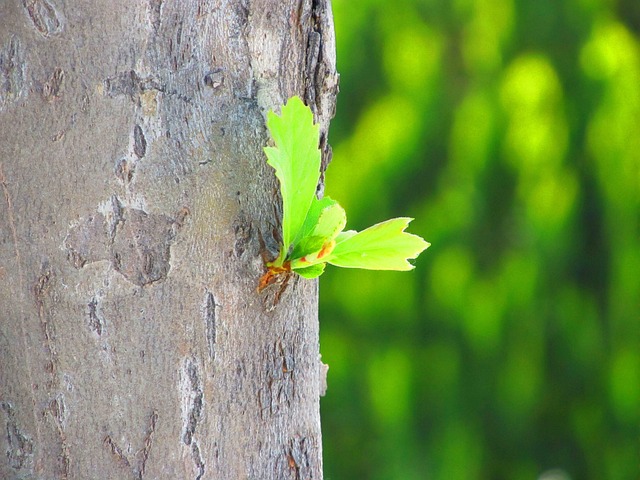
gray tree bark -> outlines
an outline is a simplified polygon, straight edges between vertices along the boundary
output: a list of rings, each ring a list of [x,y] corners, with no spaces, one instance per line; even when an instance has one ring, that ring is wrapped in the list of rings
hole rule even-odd
[[[325,370],[319,358],[317,282],[293,279],[276,306],[274,290],[255,293],[263,268],[262,251],[275,248],[280,206],[277,182],[261,151],[269,136],[264,125],[265,113],[296,93],[307,100],[321,126],[325,167],[331,154],[325,137],[338,93],[330,0],[8,0],[0,2],[0,479],[322,479],[319,402]]]

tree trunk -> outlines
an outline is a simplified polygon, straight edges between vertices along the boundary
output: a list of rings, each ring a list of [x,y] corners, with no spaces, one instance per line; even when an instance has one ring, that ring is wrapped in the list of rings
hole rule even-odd
[[[6,0],[0,5],[0,479],[322,479],[319,403],[324,369],[318,354],[317,282],[292,278],[277,305],[275,290],[255,293],[263,268],[262,251],[275,248],[280,212],[277,182],[261,151],[269,138],[264,125],[265,113],[296,93],[309,103],[321,125],[325,167],[330,155],[326,134],[337,90],[330,0],[210,0]]]

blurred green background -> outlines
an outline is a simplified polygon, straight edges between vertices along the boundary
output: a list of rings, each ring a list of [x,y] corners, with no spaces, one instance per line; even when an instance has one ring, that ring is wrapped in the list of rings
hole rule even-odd
[[[394,216],[415,216],[410,229],[432,243],[411,273],[367,272],[329,268],[321,280],[321,348],[324,361],[330,365],[327,394],[322,403],[326,480],[492,479],[558,479],[639,479],[640,471],[640,0],[333,0],[341,90],[331,132],[334,158],[327,175],[327,193],[341,202],[349,214],[349,228],[360,229]]]

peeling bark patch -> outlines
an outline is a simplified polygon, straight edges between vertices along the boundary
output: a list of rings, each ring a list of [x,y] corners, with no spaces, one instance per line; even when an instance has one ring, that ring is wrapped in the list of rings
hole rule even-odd
[[[208,87],[214,90],[218,89],[224,85],[224,72],[222,68],[216,68],[205,75],[204,80],[204,84]]]
[[[140,77],[133,69],[108,78],[103,81],[104,91],[107,96],[112,98],[123,95],[128,97],[132,100],[136,100],[140,94],[149,90],[163,91],[156,79],[150,77],[144,78]]]
[[[109,254],[109,238],[106,225],[106,219],[104,215],[99,212],[90,216],[77,225],[71,228],[65,240],[68,260],[77,268],[82,268],[86,263],[93,262],[108,258]]]
[[[328,387],[327,383],[327,379],[329,367],[329,365],[325,364],[319,359],[319,370],[320,368],[319,377],[319,393],[321,397],[325,395]]]
[[[94,296],[88,304],[88,322],[89,328],[93,331],[99,336],[101,336],[103,332],[105,323],[103,319],[98,313],[98,300]]]
[[[63,87],[64,83],[65,75],[64,71],[60,68],[56,68],[52,73],[47,81],[43,86],[42,93],[44,99],[50,102],[55,100],[60,97]]]
[[[201,417],[203,407],[204,399],[203,389],[201,383],[199,369],[194,360],[190,359],[186,359],[181,374],[181,393],[183,408],[183,435],[182,440],[185,445],[191,445],[196,429]]]
[[[34,448],[32,439],[25,433],[18,426],[13,407],[9,402],[0,402],[0,409],[5,413],[5,429],[4,433],[7,444],[7,448],[4,454],[9,466],[18,474],[33,475],[33,458]]]
[[[86,263],[102,260],[109,260],[114,268],[132,283],[141,286],[166,279],[170,268],[170,247],[188,212],[180,211],[175,219],[159,214],[148,214],[140,209],[124,207],[114,195],[107,214],[97,213],[81,221],[70,229],[64,243],[68,258],[76,268],[82,268]]]
[[[114,268],[134,284],[141,286],[157,281],[166,279],[170,266],[170,245],[174,239],[173,220],[163,215],[157,215],[147,214],[141,210],[129,208],[125,210],[122,226],[117,231],[111,250],[111,261]]]
[[[207,292],[205,296],[204,320],[205,320],[206,335],[209,357],[212,362],[215,358],[216,332],[216,309],[217,305],[214,297],[211,292]]]
[[[63,27],[61,19],[61,16],[53,5],[47,0],[23,0],[23,5],[30,20],[37,31],[45,37],[59,33]]]
[[[142,92],[140,96],[140,103],[142,108],[142,112],[145,117],[155,117],[158,111],[158,96],[159,90],[155,89],[150,89]]]
[[[135,171],[134,165],[130,163],[125,159],[120,159],[115,166],[114,173],[117,178],[126,185],[130,183],[133,178],[133,175]]]
[[[177,214],[174,221],[174,226],[178,229],[182,228],[186,220],[186,219],[190,214],[191,213],[188,207],[182,207]]]
[[[16,102],[23,94],[25,90],[25,63],[23,51],[18,37],[12,36],[8,42],[0,50],[0,110],[8,104]]]
[[[238,218],[234,222],[233,228],[234,228],[235,241],[234,250],[236,257],[241,257],[246,250],[251,238],[252,232],[252,226],[242,211]]]
[[[141,126],[136,124],[134,128],[134,145],[133,147],[135,155],[139,158],[144,157],[146,153],[147,143]]]
[[[110,97],[115,97],[121,95],[126,95],[134,99],[142,90],[142,81],[135,71],[131,70],[131,71],[121,73],[117,76],[108,78],[104,81],[105,93]]]

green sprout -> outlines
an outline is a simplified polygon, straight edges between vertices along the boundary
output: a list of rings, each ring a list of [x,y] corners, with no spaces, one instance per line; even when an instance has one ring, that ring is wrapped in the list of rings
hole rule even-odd
[[[282,107],[280,117],[271,110],[267,115],[267,125],[275,146],[264,147],[268,164],[273,167],[280,184],[282,200],[282,244],[277,258],[266,263],[267,271],[260,280],[259,291],[271,284],[281,275],[294,272],[305,278],[316,278],[322,274],[327,263],[341,267],[380,270],[410,270],[415,267],[407,260],[415,258],[431,245],[420,237],[404,232],[412,218],[403,217],[384,221],[359,232],[351,230],[343,231],[346,225],[346,212],[336,201],[328,197],[318,199],[315,194],[320,175],[321,155],[319,148],[319,126],[313,123],[313,114],[298,96],[294,96]]]

